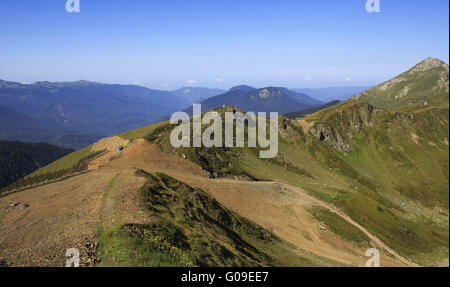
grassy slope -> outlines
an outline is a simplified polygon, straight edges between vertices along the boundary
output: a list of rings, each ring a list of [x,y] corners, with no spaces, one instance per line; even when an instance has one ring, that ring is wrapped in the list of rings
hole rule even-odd
[[[5,186],[24,176],[31,173],[39,168],[44,166],[72,152],[72,149],[65,149],[45,143],[29,143],[6,141],[0,141],[0,189]]]
[[[322,222],[327,227],[336,234],[342,238],[348,241],[353,242],[358,245],[366,248],[370,245],[370,241],[369,237],[357,228],[349,223],[339,216],[335,214],[324,208],[319,207],[315,207],[310,210],[310,212],[317,220]]]
[[[347,153],[333,150],[326,139],[322,142],[312,139],[309,148],[317,159],[330,168],[333,173],[339,173],[349,184],[341,196],[337,196],[331,201],[354,219],[374,233],[399,252],[416,260],[422,260],[422,264],[431,264],[424,254],[431,254],[437,260],[448,257],[448,133],[448,108],[433,108],[416,111],[414,115],[396,112],[392,113],[376,109],[369,124],[364,122],[362,130],[353,134],[353,138],[345,134],[351,128],[353,120],[346,117],[345,109],[350,109],[352,118],[356,113],[355,109],[366,110],[366,104],[349,104],[341,105],[324,111],[307,119],[313,125],[320,120],[323,125],[331,128],[333,132],[350,142],[351,151]],[[435,249],[443,250],[439,257],[434,253]],[[412,134],[418,135],[417,144]]]
[[[317,124],[330,130],[335,137],[347,142],[350,148],[348,151],[339,151],[332,147],[328,138],[322,141],[299,125],[295,120],[281,119],[280,126],[279,153],[276,159],[262,160],[257,156],[258,150],[245,148],[221,149],[187,148],[175,149],[170,146],[169,137],[172,126],[163,124],[145,137],[160,146],[164,151],[177,153],[197,163],[214,176],[240,175],[244,174],[256,179],[276,179],[301,187],[317,197],[337,205],[359,223],[367,228],[396,250],[404,255],[428,265],[433,264],[448,256],[448,143],[448,108],[428,108],[415,111],[412,118],[410,113],[390,112],[370,107],[366,104],[352,103],[344,103],[307,117],[305,121],[313,128]],[[417,140],[412,134],[419,136]]]
[[[43,174],[57,171],[70,168],[75,165],[82,159],[94,153],[92,150],[92,145],[85,147],[55,161],[48,165],[44,167],[39,169],[33,173],[28,176],[34,176]]]
[[[362,102],[368,102],[375,106],[393,110],[416,105],[424,105],[425,101],[430,106],[448,106],[449,98],[449,86],[448,65],[436,59],[427,59],[408,71],[387,82],[372,88],[350,99]],[[423,68],[423,67],[428,62],[435,62],[435,67]]]
[[[102,266],[315,266],[314,260],[304,258],[294,253],[291,247],[275,236],[261,227],[243,218],[222,206],[211,197],[199,189],[195,189],[173,178],[161,173],[150,174],[140,170],[136,174],[145,178],[149,181],[138,191],[146,208],[152,217],[152,221],[147,224],[128,224],[115,226],[100,232],[100,250]],[[320,258],[320,262],[326,262]]]
[[[57,171],[70,168],[76,164],[82,159],[94,154],[95,153],[92,149],[92,145],[89,145],[74,152],[39,169],[29,176],[34,176]],[[129,140],[137,138],[144,137],[150,133],[156,128],[162,125],[167,124],[165,122],[143,127],[125,132],[118,135],[123,138]]]

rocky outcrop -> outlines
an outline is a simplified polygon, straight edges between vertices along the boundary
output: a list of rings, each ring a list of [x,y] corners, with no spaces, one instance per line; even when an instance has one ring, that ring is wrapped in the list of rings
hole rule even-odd
[[[309,131],[314,136],[321,141],[324,141],[330,144],[330,146],[339,151],[347,153],[351,151],[350,140],[354,138],[357,134],[361,132],[365,126],[371,126],[374,121],[374,115],[378,110],[368,104],[352,104],[350,105],[344,105],[330,111],[326,114],[323,121],[313,123]]]

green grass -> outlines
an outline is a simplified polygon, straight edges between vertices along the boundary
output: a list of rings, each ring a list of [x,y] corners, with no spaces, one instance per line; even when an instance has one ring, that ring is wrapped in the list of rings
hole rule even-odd
[[[426,101],[428,106],[441,107],[448,107],[449,102],[448,77],[448,67],[442,66],[425,71],[417,72],[408,71],[400,75],[395,79],[402,79],[386,88],[381,88],[382,84],[372,88],[351,99],[351,100],[370,103],[375,106],[385,108],[391,110],[401,110],[406,111],[415,108],[423,107]]]
[[[263,228],[225,208],[202,190],[193,188],[171,177],[161,173],[147,173],[139,169],[136,175],[145,177],[148,181],[138,192],[143,201],[144,205],[151,217],[151,222],[143,224],[123,223],[112,224],[103,223],[99,231],[99,266],[185,267],[202,266],[314,266],[321,264],[338,265],[338,263],[304,252],[285,242]]]
[[[369,246],[370,242],[369,237],[357,228],[336,214],[331,212],[324,208],[320,207],[314,207],[308,211],[312,214],[314,218],[323,223],[334,233],[346,240],[354,243],[360,246],[364,247]]]
[[[198,266],[311,266],[315,264],[309,260],[293,253],[283,241],[263,228],[225,208],[211,197],[199,189],[195,189],[162,173],[149,174],[141,171],[141,175],[149,179],[147,184],[139,191],[147,209],[158,219],[158,224],[164,227],[158,229],[153,226],[150,231],[162,234],[157,230],[164,230],[162,237],[168,243],[181,251],[187,252],[187,258],[195,258],[194,264]]]
[[[220,149],[195,148],[175,149],[170,145],[169,138],[172,126],[163,124],[147,130],[139,134],[159,146],[162,150],[185,157],[198,165],[215,177],[244,174],[256,179],[265,180],[279,180],[302,188],[316,197],[337,205],[346,213],[401,254],[425,264],[442,259],[442,254],[448,254],[448,196],[449,176],[448,167],[449,149],[448,144],[449,136],[448,107],[432,107],[393,112],[375,108],[365,103],[350,102],[337,105],[308,116],[304,119],[314,128],[327,130],[329,136],[322,141],[316,134],[305,131],[293,121],[280,117],[279,153],[275,159],[263,160],[258,157],[258,149],[248,148]],[[348,145],[349,150],[339,150],[333,142],[341,140]],[[412,134],[419,136],[416,143],[412,138]],[[332,222],[338,226],[331,228],[339,228],[339,223]]]
[[[64,157],[59,159],[48,165],[39,169],[28,176],[29,177],[59,171],[64,169],[68,169],[79,163],[79,161],[95,153],[92,149],[92,145],[83,148],[72,153]]]
[[[361,225],[366,227],[369,231],[375,234],[384,242],[392,248],[405,255],[418,260],[424,254],[431,253],[436,249],[448,248],[448,226],[440,226],[428,219],[410,220],[400,217],[392,212],[376,201],[358,194],[355,194],[343,200],[335,203],[338,207],[345,211],[346,214],[350,216]]]
[[[127,225],[123,226],[115,226],[105,231],[99,229],[99,242],[98,247],[100,264],[97,265],[100,267],[168,267],[193,267],[195,266],[187,252],[185,252],[166,241],[164,237],[159,235],[153,230],[153,226],[141,225]],[[136,234],[135,229],[142,231],[142,236]]]
[[[161,122],[159,123],[142,127],[134,130],[128,131],[119,134],[117,135],[121,137],[128,140],[133,140],[139,138],[144,138],[154,131],[155,129],[167,124],[169,123],[167,122]]]

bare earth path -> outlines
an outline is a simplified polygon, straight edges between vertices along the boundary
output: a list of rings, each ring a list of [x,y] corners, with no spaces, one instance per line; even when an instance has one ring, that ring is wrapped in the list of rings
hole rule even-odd
[[[327,203],[319,200],[300,188],[280,182],[248,182],[229,179],[217,179],[207,184],[200,184],[199,179],[183,179],[194,186],[198,186],[214,196],[220,202],[229,208],[252,220],[299,247],[325,257],[353,266],[364,266],[367,259],[365,255],[366,249],[359,248],[342,240],[332,232],[319,230],[315,221],[307,211],[311,206],[320,206],[338,215],[367,235],[372,242],[372,247],[381,248],[381,266],[417,266],[417,265],[398,254],[378,238],[341,211]],[[216,187],[221,185],[224,190]],[[253,190],[248,190],[244,188],[249,187]]]
[[[322,201],[321,201],[314,197],[309,195],[305,195],[312,201],[334,213],[338,215],[354,226],[358,228],[362,232],[368,236],[377,246],[382,248],[392,255],[396,257],[396,258],[407,266],[417,267],[420,266],[414,263],[400,255],[374,235],[365,228],[359,224],[350,217],[336,207]],[[292,188],[299,189],[299,188],[288,185],[288,188]],[[287,184],[281,183],[285,186]]]

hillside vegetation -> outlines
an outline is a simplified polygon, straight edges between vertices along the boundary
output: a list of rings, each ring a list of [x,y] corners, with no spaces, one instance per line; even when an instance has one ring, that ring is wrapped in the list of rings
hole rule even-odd
[[[141,86],[129,85],[106,84],[86,81],[68,82],[38,82],[31,84],[24,84],[0,80],[0,99],[2,105],[19,113],[33,119],[49,121],[60,128],[70,130],[72,134],[98,135],[105,136],[135,128],[152,123],[158,119],[188,106],[190,102],[169,92],[149,89]],[[48,130],[54,133],[54,128]]]
[[[0,190],[5,186],[31,173],[41,167],[45,166],[54,161],[72,152],[74,150],[60,148],[56,146],[44,143],[28,143],[4,141],[0,141]]]
[[[138,192],[147,210],[152,217],[149,223],[119,225],[102,229],[100,242],[101,264],[105,266],[144,266],[148,267],[169,266],[187,267],[200,266],[312,266],[317,264],[294,253],[289,245],[268,231],[225,208],[210,196],[201,190],[189,186],[163,173],[148,173],[139,169],[136,174],[148,180]]]
[[[386,82],[365,91],[351,98],[352,101],[368,102],[375,106],[388,109],[413,108],[417,105],[420,106],[448,106],[449,100],[449,65],[437,59],[433,58],[427,58],[406,72]]]
[[[148,134],[146,138],[168,152],[173,152],[190,160],[199,165],[213,177],[230,177],[254,180],[278,180],[299,186],[338,207],[397,251],[421,264],[435,264],[448,258],[449,154],[449,143],[448,75],[444,73],[449,68],[440,62],[429,58],[400,77],[412,77],[405,80],[394,80],[380,86],[391,90],[380,94],[380,89],[371,89],[347,102],[341,103],[299,119],[281,118],[279,124],[279,153],[275,159],[262,160],[257,157],[258,149],[240,148],[186,148],[174,149],[170,146],[169,137],[172,126],[166,123]],[[406,84],[413,85],[401,99],[387,96]],[[232,108],[216,110],[222,112]],[[423,99],[428,103],[423,106]]]
[[[413,114],[396,112],[392,113],[363,103],[343,103],[300,120],[280,119],[280,149],[276,159],[260,160],[255,149],[243,148],[187,148],[173,149],[168,141],[172,126],[168,124],[152,131],[146,138],[152,142],[158,144],[163,150],[183,156],[203,167],[213,177],[224,177],[247,178],[251,180],[278,180],[302,187],[316,196],[337,206],[400,253],[415,260],[421,260],[438,249],[442,251],[438,257],[430,259],[438,261],[448,256],[448,132],[448,108],[429,108],[417,111]]]
[[[78,149],[86,146],[100,139],[101,136],[77,134],[70,130],[62,127],[50,120],[46,119],[38,119],[30,118],[18,112],[0,105],[0,140],[28,142],[32,143],[44,142],[59,146],[60,147]]]
[[[315,198],[349,217],[400,255],[418,264],[427,266],[448,265],[449,247],[449,135],[448,66],[434,59],[427,59],[400,77],[362,93],[348,101],[326,108],[301,118],[279,117],[279,153],[273,159],[260,159],[258,155],[260,148],[174,148],[170,143],[170,134],[175,126],[164,122],[120,134],[119,137],[130,141],[130,149],[136,141],[145,142],[160,152],[201,168],[212,178],[222,178],[244,182],[270,181],[281,182],[306,191]],[[109,254],[103,261],[105,265],[118,263],[108,261],[109,256],[119,256],[123,265],[168,266],[230,266],[315,265],[315,261],[290,255],[284,242],[261,228],[224,208],[203,192],[165,174],[139,171],[146,181],[139,193],[153,221],[144,224],[118,225],[111,229],[102,231],[103,250]],[[337,235],[356,246],[367,246],[369,240],[366,236],[336,214],[320,208],[312,208],[310,214]],[[38,171],[53,170],[66,166],[92,150],[86,149],[72,154]],[[219,113],[240,111],[236,106],[214,109]],[[253,92],[252,87],[238,87],[241,93]],[[147,162],[158,161],[151,153]],[[408,91],[399,98],[395,91]],[[134,261],[133,254],[145,254]],[[115,250],[128,254],[123,258]],[[190,176],[191,169],[182,171]],[[107,248],[118,244],[118,248]]]

